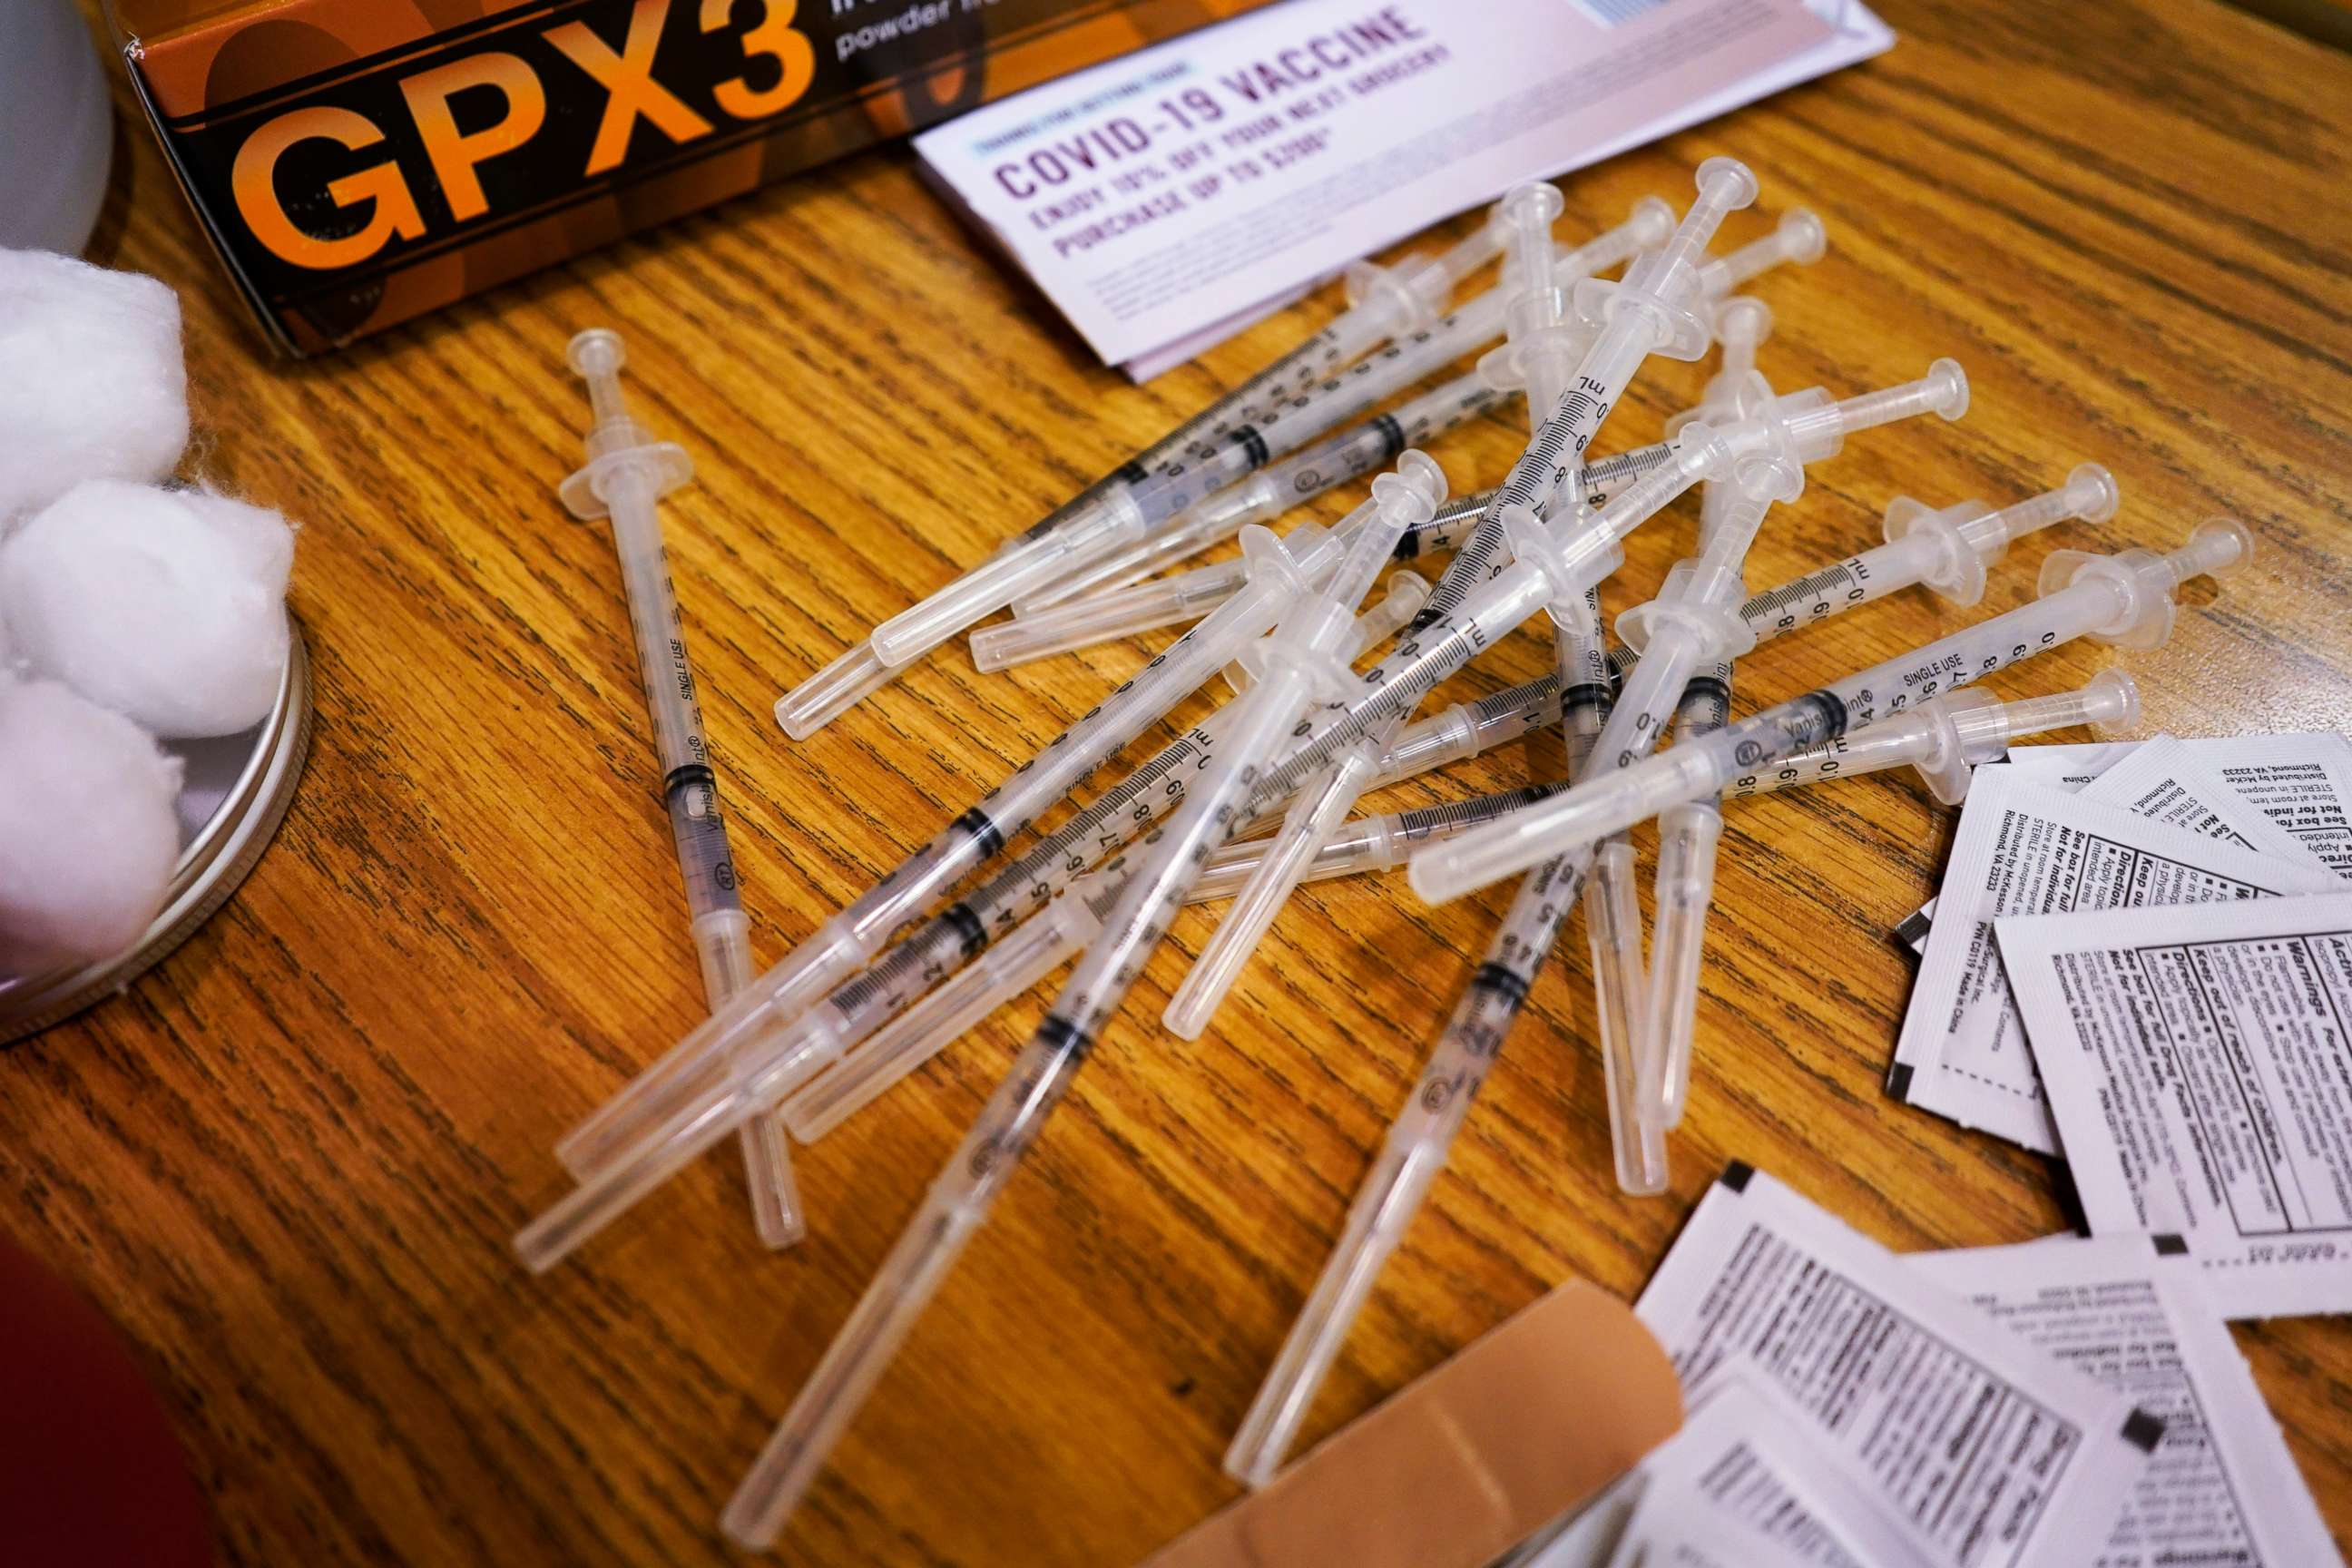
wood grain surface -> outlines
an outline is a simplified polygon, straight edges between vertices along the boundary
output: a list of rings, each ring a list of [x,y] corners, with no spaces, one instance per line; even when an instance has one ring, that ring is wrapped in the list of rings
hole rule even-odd
[[[587,412],[561,351],[581,326],[622,331],[639,416],[695,453],[698,481],[667,504],[671,545],[761,958],[775,958],[1140,662],[1139,643],[980,678],[954,647],[803,745],[769,717],[777,692],[1278,351],[1331,308],[1328,293],[1142,389],[1102,370],[922,189],[902,151],[865,155],[559,268],[326,361],[277,364],[257,350],[144,132],[134,125],[100,257],[183,288],[200,443],[188,469],[303,520],[294,595],[316,658],[316,747],[299,800],[258,874],[207,929],[123,996],[0,1058],[0,1160],[18,1233],[126,1325],[164,1388],[233,1563],[719,1563],[717,1511],[1043,1006],[1041,993],[979,1031],[800,1159],[813,1237],[782,1256],[756,1246],[733,1154],[701,1163],[547,1279],[524,1275],[509,1237],[564,1188],[550,1143],[697,1019],[701,1005],[609,540],[559,507]],[[1829,258],[1759,285],[1780,321],[1760,364],[1779,384],[1856,391],[1958,356],[1974,379],[1969,416],[1859,437],[1768,525],[1749,575],[1760,586],[1869,542],[1889,498],[2015,500],[2096,458],[2122,479],[2122,515],[2032,540],[1995,577],[1989,611],[2021,602],[2047,548],[2168,543],[2217,511],[2253,523],[2263,558],[2220,594],[2200,585],[2168,647],[2131,658],[2155,727],[2189,734],[2352,726],[2347,179],[2352,62],[2219,5],[1890,1],[1894,53],[1568,181],[1569,226],[1596,229],[1653,189],[1683,205],[1703,156],[1750,160],[1766,191],[1727,243],[1804,204],[1828,221]],[[1157,1030],[1159,1007],[1209,926],[1192,911],[851,1433],[777,1552],[789,1563],[1120,1564],[1233,1498],[1217,1462],[1507,892],[1431,910],[1394,879],[1319,886],[1299,898],[1208,1037],[1186,1047]],[[1900,1249],[2015,1242],[2063,1225],[2057,1166],[1887,1100],[1879,1087],[1914,972],[1886,931],[1934,889],[1953,815],[1891,775],[1730,808],[1692,1102],[1666,1198],[1632,1202],[1613,1189],[1582,935],[1565,943],[1318,1405],[1309,1436],[1328,1431],[1569,1277],[1635,1293],[1726,1159],[1749,1160]],[[2352,1538],[2352,1328],[2307,1319],[2234,1330],[2339,1541]],[[1966,617],[1912,594],[1767,647],[1742,666],[1743,709],[1950,629]],[[1595,449],[1648,442],[1708,370],[1662,363],[1643,377]],[[1495,482],[1521,442],[1516,408],[1436,446],[1458,489]],[[1384,806],[1510,786],[1549,762],[1531,745],[1391,793]],[[1637,535],[1607,609],[1646,598],[1689,535],[1687,508]],[[1473,695],[1539,670],[1547,643],[1527,635],[1445,689]],[[2071,685],[2114,656],[2084,646],[1999,681],[2011,695]]]

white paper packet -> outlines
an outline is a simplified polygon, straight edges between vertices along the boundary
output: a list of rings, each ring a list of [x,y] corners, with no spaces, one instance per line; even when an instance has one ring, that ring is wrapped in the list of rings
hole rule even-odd
[[[2332,731],[2192,738],[2177,742],[2207,775],[2220,780],[2342,876],[2352,877],[2352,740]],[[2056,787],[2080,790],[2135,752],[2143,742],[2013,747],[2004,766],[2024,767],[2050,775],[2038,780]],[[1916,952],[1924,952],[1937,903],[1933,899],[1895,928],[1895,940]]]
[[[1927,1278],[1966,1298],[2011,1330],[2166,1419],[2166,1432],[2104,1550],[2086,1568],[2158,1568],[2166,1564],[2237,1564],[2246,1568],[2294,1568],[2340,1562],[2328,1531],[2247,1367],[2181,1238],[2118,1234],[2093,1238],[2069,1236],[2021,1245],[1910,1255],[1906,1261]]]
[[[1705,1398],[1723,1377],[1749,1377],[1782,1395],[1815,1442],[1869,1481],[1885,1515],[1899,1521],[1913,1548],[1946,1568],[2015,1568],[2032,1562],[2072,1562],[2105,1539],[2126,1493],[2161,1435],[2162,1422],[1995,1325],[1984,1314],[1909,1269],[1901,1259],[1768,1176],[1736,1163],[1709,1190],[1635,1307],[1673,1358],[1689,1399]]]
[[[1998,941],[2032,1040],[2085,1215],[2095,1234],[2143,1231],[2180,1236],[2222,1312],[2232,1319],[2352,1310],[2352,892],[1997,921]]]
[[[2105,801],[2051,788],[2013,769],[1980,769],[1966,803],[1938,901],[1938,909],[1896,1046],[1887,1088],[1895,1097],[2044,1153],[2058,1152],[2058,1142],[2000,964],[1990,921],[1998,915],[2192,902],[2325,890],[2336,884],[2331,873],[2315,864],[2295,864],[2138,816]]]

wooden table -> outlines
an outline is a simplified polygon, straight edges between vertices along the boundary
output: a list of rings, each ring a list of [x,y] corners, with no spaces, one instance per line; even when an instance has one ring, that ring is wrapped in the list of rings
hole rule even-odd
[[[123,1321],[164,1385],[231,1560],[257,1563],[723,1563],[716,1513],[1044,1004],[1032,996],[800,1159],[814,1235],[781,1257],[755,1246],[733,1158],[706,1161],[548,1279],[518,1268],[509,1236],[563,1188],[551,1142],[696,1019],[700,1006],[609,541],[558,507],[585,417],[562,345],[590,322],[626,332],[641,416],[695,450],[698,481],[669,504],[672,545],[762,955],[776,956],[1139,661],[1125,646],[982,679],[951,649],[803,745],[784,742],[768,714],[776,692],[1267,357],[1329,304],[1319,299],[1140,390],[1097,368],[920,188],[903,153],[858,157],[309,365],[258,353],[146,137],[130,137],[129,209],[100,254],[184,289],[203,475],[304,521],[294,596],[317,661],[317,741],[299,799],[258,875],[202,934],[119,1000],[0,1059],[0,1166],[17,1198],[12,1227]],[[1890,497],[2014,499],[2095,458],[2123,479],[2123,516],[2021,548],[1989,607],[2018,603],[2049,544],[2166,542],[2218,510],[2256,525],[2263,558],[2219,598],[2202,586],[2168,648],[2133,659],[2155,726],[2187,733],[2352,725],[2346,181],[2352,63],[2219,5],[1890,4],[1895,53],[1571,180],[1569,224],[1597,228],[1651,189],[1682,202],[1701,157],[1734,153],[1763,173],[1765,202],[1726,232],[1741,240],[1799,203],[1827,218],[1830,258],[1759,286],[1780,323],[1762,364],[1782,385],[1859,389],[1958,356],[1976,385],[1969,418],[1860,437],[1767,532],[1750,577],[1762,584],[1862,543]],[[1429,910],[1391,878],[1312,889],[1205,1041],[1176,1048],[1152,1026],[1181,956],[1167,952],[794,1521],[779,1556],[795,1563],[1115,1564],[1137,1558],[1235,1495],[1217,1459],[1324,1257],[1351,1192],[1493,924],[1502,896]],[[2062,1225],[2053,1164],[1888,1100],[1879,1087],[1913,973],[1886,931],[1934,888],[1953,816],[1892,777],[1733,810],[1707,975],[1698,1078],[1667,1198],[1631,1202],[1613,1190],[1581,936],[1551,969],[1316,1412],[1319,1436],[1571,1276],[1634,1293],[1727,1158],[1753,1161],[1897,1248],[2014,1242]],[[2308,1319],[2235,1330],[2339,1539],[2352,1537],[2352,1331]],[[1760,652],[1741,671],[1748,693],[1775,699],[1963,620],[1909,595]],[[1601,447],[1647,441],[1707,372],[1667,363],[1643,379]],[[1437,447],[1459,486],[1493,482],[1520,444],[1516,410]],[[1391,798],[1432,801],[1524,780],[1543,749],[1517,747]],[[1639,535],[1609,608],[1648,596],[1688,527]],[[1519,637],[1449,689],[1475,694],[1538,669],[1545,644]],[[2112,657],[2084,647],[2002,685],[2050,690]]]

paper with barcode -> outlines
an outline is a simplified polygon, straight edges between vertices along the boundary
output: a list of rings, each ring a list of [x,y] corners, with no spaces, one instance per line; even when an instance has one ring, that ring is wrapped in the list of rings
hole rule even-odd
[[[1898,1099],[2042,1152],[2057,1153],[2059,1144],[2000,963],[1991,922],[1999,915],[2199,902],[2325,890],[2338,884],[2326,868],[2253,852],[2228,837],[2211,837],[2135,815],[2117,805],[2057,790],[2011,769],[1981,769],[1970,789],[1939,896],[1937,913],[1896,1044],[1887,1088]]]
[[[2027,1563],[2085,1563],[2108,1536],[2124,1500],[2161,1436],[2162,1423],[1906,1268],[1903,1260],[1768,1176],[1736,1164],[1706,1194],[1635,1307],[1673,1359],[1689,1399],[1703,1399],[1725,1378],[1765,1384],[1786,1403],[1810,1440],[1867,1482],[1883,1516],[1897,1522],[1912,1551],[1946,1568],[2015,1568]]]
[[[914,148],[975,220],[1003,244],[1108,363],[1137,362],[1230,321],[1529,179],[1556,176],[1886,48],[1894,37],[1864,6],[1787,0],[1290,0],[1008,98],[914,138]],[[1688,189],[1664,193],[1681,209]]]
[[[2215,781],[2265,816],[2284,833],[2342,876],[2352,877],[2352,739],[2323,731],[2174,741],[2161,736],[2144,744],[2172,746],[2203,779]],[[2013,747],[2004,766],[2025,768],[2053,787],[2082,790],[2143,749],[2142,742]],[[1895,938],[1915,952],[1924,952],[1937,902],[1931,900],[1896,927]],[[2212,789],[2191,786],[2189,793],[2212,798]]]
[[[2300,1568],[2340,1562],[2323,1521],[2264,1401],[2208,1293],[2189,1247],[2180,1237],[2117,1235],[2095,1238],[2064,1237],[2016,1246],[1909,1255],[1905,1261],[1927,1278],[1964,1297],[2007,1329],[2165,1419],[2166,1432],[2100,1554],[2083,1559],[2086,1568],[2166,1568],[2199,1564],[2252,1568]]]
[[[1997,921],[1998,938],[2067,1152],[2072,1176],[2094,1233],[2147,1232],[2179,1236],[2224,1314],[2240,1318],[2352,1310],[2352,892],[2183,908],[2156,908]]]

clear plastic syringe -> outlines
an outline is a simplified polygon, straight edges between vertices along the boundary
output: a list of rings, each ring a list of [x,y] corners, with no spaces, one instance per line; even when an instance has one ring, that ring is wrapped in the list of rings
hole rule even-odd
[[[589,328],[570,340],[567,363],[587,384],[594,423],[586,438],[587,463],[562,484],[560,496],[575,517],[608,520],[620,563],[646,700],[708,1005],[717,1010],[751,981],[750,928],[740,898],[656,508],[657,499],[691,479],[691,461],[681,447],[660,441],[628,414],[619,379],[625,351],[616,332]],[[756,1226],[771,1247],[789,1247],[805,1235],[805,1222],[783,1139],[772,1118],[745,1125],[741,1140]]]
[[[1360,528],[1326,586],[1295,575],[1291,600],[1275,634],[1253,651],[1256,682],[1238,698],[1222,744],[1157,843],[1140,856],[1094,939],[1017,1064],[947,1166],[723,1514],[722,1526],[734,1539],[757,1548],[772,1542],[1025,1152],[1118,1008],[1209,855],[1231,835],[1260,769],[1316,696],[1349,685],[1349,672],[1339,658],[1355,602],[1369,589],[1413,510],[1425,516],[1444,493],[1442,474],[1424,458],[1408,452],[1395,474],[1374,481],[1378,519]],[[1244,548],[1261,555],[1279,549],[1270,533],[1255,528],[1244,534]],[[1265,562],[1269,576],[1286,570],[1287,562],[1275,552]]]
[[[1790,753],[1807,751],[1939,693],[2082,637],[2126,647],[2158,647],[2171,630],[2177,587],[2197,575],[2224,575],[2252,555],[2252,537],[2242,523],[2219,518],[2198,527],[2185,545],[2166,554],[2134,549],[2105,557],[2058,551],[2045,560],[2038,601],[1877,664],[1612,776],[1571,790],[1515,816],[1415,855],[1407,869],[1415,890],[1433,901],[1448,900],[1500,879],[1526,865],[1641,822],[1675,804],[1720,792],[1727,781]]]
[[[1341,1236],[1229,1447],[1223,1463],[1227,1474],[1251,1487],[1264,1486],[1279,1468],[1353,1321],[1443,1164],[1450,1143],[1496,1059],[1563,921],[1574,907],[1589,855],[1549,862],[1524,881],[1350,1206]],[[1570,685],[1564,717],[1573,773],[1582,773],[1601,727],[1609,695],[1606,683],[1577,679]],[[1585,611],[1582,599],[1562,607],[1562,648],[1593,654],[1602,647],[1597,607]],[[1610,1061],[1612,1120],[1617,1112],[1617,1063]]]
[[[1397,738],[1370,789],[1491,750],[1559,720],[1559,677],[1555,670],[1470,703],[1459,704],[1406,728]],[[1874,549],[1799,577],[1780,587],[1750,597],[1741,607],[1740,616],[1759,644],[1925,581],[1921,574],[1942,558],[1940,552]],[[2086,463],[2074,469],[2062,489],[1992,515],[2004,518],[2034,515],[2054,497],[2065,496],[2074,516],[2097,522],[2114,515],[2115,482],[2105,468]]]
[[[971,647],[975,667],[987,673],[1198,618],[1224,602],[1246,579],[1245,563],[1235,560],[1082,598],[973,633]],[[1670,458],[1671,445],[1659,443],[1587,466],[1586,483],[1597,489],[1616,488],[1629,478],[1653,471]],[[1404,536],[1412,556],[1454,546],[1475,531],[1484,510],[1465,511],[1448,506],[1432,522],[1444,521],[1447,527],[1417,530]]]
[[[1178,524],[1100,563],[1101,576],[1092,568],[1067,581],[1081,590],[1066,596],[1076,604],[1093,605],[1140,575],[1231,538],[1249,524],[1268,522],[1321,495],[1389,468],[1406,448],[1427,444],[1486,410],[1501,396],[1475,374],[1454,378],[1399,407],[1262,470],[1207,498],[1187,511]],[[1043,657],[1034,648],[1057,651],[1061,635],[1043,609],[1030,609],[1005,625],[973,631],[970,640],[975,667],[988,673]]]
[[[1749,204],[1755,194],[1754,175],[1734,159],[1715,158],[1700,165],[1697,197],[1659,250],[1645,252],[1634,260],[1622,284],[1585,277],[1576,285],[1579,308],[1588,320],[1603,319],[1573,385],[1547,414],[1536,436],[1460,548],[1455,566],[1441,580],[1417,624],[1425,627],[1448,618],[1473,585],[1492,576],[1506,545],[1499,530],[1498,510],[1506,500],[1539,507],[1554,487],[1580,483],[1581,470],[1561,467],[1577,462],[1632,374],[1649,353],[1695,359],[1709,342],[1708,325],[1692,311],[1705,301],[1701,276],[1705,249],[1727,213]],[[1490,311],[1487,336],[1502,330],[1501,294],[1497,289],[1473,303]],[[1729,287],[1748,274],[1735,268],[1717,275]],[[1771,265],[1760,258],[1742,265]]]
[[[1617,285],[1586,278],[1576,286],[1580,313],[1600,323],[1570,391],[1544,416],[1392,657],[1366,677],[1370,692],[1315,720],[1306,741],[1271,773],[1250,805],[1258,813],[1296,791],[1349,748],[1403,719],[1434,685],[1538,611],[1582,592],[1617,567],[1619,535],[1653,514],[1728,456],[1721,442],[1685,431],[1670,462],[1632,480],[1592,516],[1585,516],[1580,502],[1582,454],[1635,371],[1651,353],[1692,359],[1705,351],[1709,329],[1692,309],[1705,301],[1698,276],[1706,247],[1727,214],[1754,200],[1755,176],[1734,159],[1712,158],[1696,172],[1697,195],[1664,247],[1639,258]],[[1508,538],[1502,521],[1509,507],[1551,516],[1553,533],[1528,528]]]
[[[1123,873],[1115,861],[1086,876],[915,1006],[876,1033],[782,1105],[782,1117],[799,1141],[813,1143],[1078,952],[1099,929],[1101,914]],[[1361,819],[1327,844],[1303,879],[1325,881],[1401,867],[1412,846],[1456,833],[1542,797],[1549,790],[1538,786]],[[1267,850],[1266,840],[1230,843],[1212,855],[1186,902],[1202,903],[1231,897],[1241,889]]]
[[[1618,702],[1600,742],[1598,773],[1631,767],[1653,751],[1692,679],[1711,664],[1722,668],[1754,645],[1736,609],[1745,594],[1742,572],[1746,556],[1770,506],[1793,500],[1803,491],[1806,466],[1837,454],[1848,431],[1930,411],[1949,421],[1966,412],[1968,384],[1958,363],[1943,359],[1917,382],[1831,406],[1819,389],[1763,400],[1746,419],[1764,435],[1738,455],[1728,479],[1709,484],[1699,555],[1675,564],[1658,597],[1622,615],[1619,632],[1640,657],[1623,679]],[[1601,847],[1598,871],[1587,889],[1587,920],[1605,1037],[1613,1024],[1632,1040],[1624,1057],[1639,1064],[1639,1082],[1650,1091],[1639,1106],[1654,1107],[1662,1063],[1643,963],[1632,845],[1618,835]],[[1663,1172],[1639,1168],[1629,1192],[1644,1194],[1663,1190]],[[1620,1172],[1649,1164],[1647,1149],[1620,1144]],[[1645,1146],[1654,1136],[1639,1116],[1615,1131]],[[1690,891],[1664,874],[1684,869],[1661,861],[1660,889]]]
[[[1660,1071],[1651,984],[1644,976],[1633,849],[1625,834],[1603,840],[1584,889],[1586,921],[1601,1024],[1611,1066],[1612,1155],[1622,1190],[1640,1196],[1663,1192],[1667,1179],[1663,1140],[1643,1114]],[[1756,349],[1772,329],[1770,312],[1760,301],[1736,296],[1715,301],[1711,321],[1722,351],[1721,365],[1706,388],[1699,409],[1669,423],[1670,431],[1700,417],[1713,424],[1759,416],[1779,426],[1780,405],[1768,381],[1755,368]],[[1782,426],[1779,467],[1797,470],[1793,488],[1768,458],[1751,457],[1746,475],[1707,482],[1702,489],[1698,560],[1730,558],[1729,588],[1738,590],[1745,549],[1762,510],[1751,499],[1758,492],[1790,500],[1801,480],[1802,455],[1790,450]],[[1727,650],[1715,660],[1712,675],[1693,673],[1675,702],[1684,733],[1698,733],[1706,713],[1727,721],[1733,666]],[[1645,705],[1658,700],[1655,684],[1639,698]],[[1692,813],[1712,813],[1712,801],[1687,806]],[[1654,682],[1672,677],[1653,664]],[[1680,585],[1687,589],[1693,574],[1686,572]]]
[[[625,1142],[636,1151],[626,1170],[570,1195],[517,1238],[525,1258],[547,1268],[682,1163],[700,1116],[740,1115],[742,1105],[780,1098],[831,1058],[814,1042],[763,1047],[754,1088],[738,1095],[729,1062],[792,1023],[925,907],[1151,719],[1200,684],[1180,656],[1204,658],[1203,635],[1234,637],[1239,604],[1265,613],[1265,595],[1248,591],[1228,602],[880,885],[830,921],[721,1015],[686,1038],[566,1139],[572,1147]],[[1290,756],[1259,781],[1247,807],[1252,815],[1274,808],[1347,747],[1410,711],[1419,697],[1541,608],[1595,584],[1622,559],[1617,541],[1710,471],[1727,471],[1732,448],[1700,425],[1682,431],[1666,463],[1627,482],[1601,509],[1548,530],[1529,522],[1525,507],[1558,482],[1562,457],[1580,453],[1639,360],[1668,331],[1651,318],[1695,294],[1691,254],[1704,247],[1725,211],[1752,196],[1753,176],[1727,159],[1701,165],[1700,195],[1667,246],[1675,265],[1645,273],[1655,287],[1622,296],[1573,390],[1542,426],[1393,654],[1364,677],[1366,693],[1322,714]],[[1508,531],[1496,514],[1506,501],[1519,503],[1519,526]],[[1512,564],[1496,569],[1495,555],[1507,548]],[[1190,684],[1175,689],[1180,666]]]
[[[1954,690],[1841,737],[1824,746],[1784,758],[1729,781],[1720,798],[1741,799],[1907,766],[1913,768],[1936,799],[1949,805],[1965,800],[1976,765],[2004,761],[2009,746],[2027,737],[2062,729],[2090,725],[2102,739],[2120,738],[2138,727],[2142,709],[2137,684],[2126,671],[2111,667],[2078,689],[2042,697],[2005,700],[1969,687]]]
[[[1460,281],[1481,268],[1499,249],[1499,238],[1486,223],[1434,258],[1409,257],[1391,268],[1360,261],[1346,275],[1349,307],[1331,322],[1113,470],[960,577],[880,626],[779,700],[778,718],[793,740],[804,738],[894,679],[900,667],[1054,576],[1097,545],[1107,528],[1129,521],[1136,510],[1132,490],[1188,450],[1218,441],[1306,389],[1330,378],[1381,344],[1427,328],[1436,321]]]
[[[1896,497],[1885,512],[1885,543],[1750,598],[1739,613],[1760,640],[1922,583],[1948,602],[1962,608],[1980,602],[1989,568],[2001,560],[2009,543],[2041,529],[2069,519],[2102,523],[2114,516],[2119,504],[2119,488],[2107,468],[2085,462],[2070,472],[2063,485],[1995,511],[1978,500],[1935,510],[1907,497]]]
[[[780,1100],[838,1057],[842,1030],[817,1005],[954,882],[1001,850],[1006,841],[1109,755],[1256,641],[1279,613],[1294,576],[1318,584],[1353,547],[1376,503],[1368,503],[1330,534],[1310,523],[1292,532],[1283,557],[1256,549],[1260,571],[1253,584],[1158,657],[873,889],[834,918],[746,992],[685,1038],[566,1138],[563,1151],[590,1167],[580,1185],[517,1236],[517,1250],[534,1270],[546,1269],[709,1145],[709,1140]],[[953,934],[963,946],[985,942],[985,928],[966,923]]]
[[[864,651],[854,649],[778,700],[774,714],[788,734],[801,740],[894,677],[894,670],[1007,604],[1017,595],[1177,518],[1204,497],[1273,460],[1276,456],[1364,413],[1406,385],[1419,381],[1494,335],[1500,307],[1483,296],[1423,331],[1402,337],[1336,376],[1259,410],[1251,423],[1186,447],[1148,474],[1139,476],[1087,523],[1035,542],[1015,542],[961,584],[877,628]]]
[[[1016,613],[1024,616],[1089,594],[1124,585],[1234,533],[1244,522],[1265,520],[1262,513],[1224,523],[1217,514],[1235,510],[1233,489],[1200,503],[1172,525],[1155,531],[1135,543],[1013,602]],[[1667,237],[1676,221],[1671,206],[1654,195],[1640,199],[1622,223],[1553,258],[1553,278],[1561,295],[1580,279],[1617,266]],[[1477,319],[1483,336],[1465,343],[1465,353],[1507,329],[1505,300],[1498,293],[1482,297]],[[1483,230],[1491,239],[1505,230],[1505,198]],[[1344,478],[1386,467],[1397,453],[1390,449],[1369,468],[1357,469]],[[1540,184],[1526,188],[1550,192],[1550,205],[1556,213],[1560,201],[1555,188]],[[1234,490],[1262,490],[1262,481],[1246,481]],[[1748,258],[1748,263],[1769,266],[1773,260],[1759,256]],[[1318,465],[1327,470],[1344,466],[1329,458]],[[1423,438],[1414,434],[1403,445],[1421,445]],[[1503,384],[1487,380],[1490,389]]]
[[[1081,879],[929,995],[877,1031],[784,1103],[781,1116],[799,1141],[814,1143],[1075,955],[1099,928],[1100,910],[1087,906],[1108,901],[1111,889],[1095,884],[1118,873],[1114,864]],[[1741,798],[1907,765],[1916,769],[1941,800],[1958,801],[1976,763],[2000,760],[2008,745],[2029,735],[2089,723],[2103,735],[2121,734],[2137,726],[2138,697],[2127,673],[2111,668],[2074,693],[2003,702],[1967,688],[1800,757],[1784,759],[1767,773],[1735,780],[1723,798]],[[1457,835],[1561,792],[1565,784],[1532,786],[1351,820],[1324,844],[1300,880],[1320,882],[1388,871],[1401,867],[1414,847]],[[1232,897],[1244,888],[1273,847],[1269,838],[1231,842],[1213,855],[1187,900],[1197,904]],[[1710,677],[1693,679],[1686,701],[1720,701],[1723,689]],[[1557,676],[1551,686],[1557,721]]]

